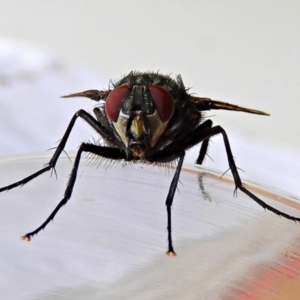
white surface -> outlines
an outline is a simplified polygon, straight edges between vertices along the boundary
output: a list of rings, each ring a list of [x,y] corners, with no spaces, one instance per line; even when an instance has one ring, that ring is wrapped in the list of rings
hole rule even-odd
[[[165,198],[172,178],[173,170],[142,165],[104,164],[100,166],[88,165],[89,160],[82,160],[72,198],[58,213],[55,220],[29,242],[21,241],[19,237],[40,225],[54,208],[63,193],[72,164],[68,159],[62,157],[57,166],[58,180],[46,173],[25,186],[0,195],[1,245],[0,250],[1,260],[0,295],[1,299],[119,299],[226,299],[255,281],[257,275],[269,269],[280,267],[286,258],[297,254],[300,229],[296,224],[266,212],[250,199],[238,191],[238,198],[233,198],[233,185],[203,175],[203,185],[210,200],[205,200],[198,183],[200,170],[192,167],[192,172],[182,171],[181,183],[175,197],[172,213],[174,246],[178,256],[174,258],[166,257],[167,243]],[[27,175],[43,166],[51,158],[49,153],[6,158],[0,161],[0,179],[2,184],[10,183]],[[293,214],[300,213],[271,200],[271,204]]]

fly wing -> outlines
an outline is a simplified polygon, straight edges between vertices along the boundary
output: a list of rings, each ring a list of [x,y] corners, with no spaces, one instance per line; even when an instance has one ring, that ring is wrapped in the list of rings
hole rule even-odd
[[[94,90],[87,90],[87,91],[71,94],[69,95],[61,96],[61,98],[81,97],[86,97],[91,99],[95,101],[97,101],[104,100],[111,91],[109,90],[102,91]]]
[[[254,114],[265,115],[269,116],[269,114],[262,111],[243,107],[236,105],[224,102],[213,100],[209,98],[204,98],[191,96],[192,100],[195,104],[196,105],[196,109],[200,111],[211,110],[217,109],[224,110],[238,111],[250,113]]]

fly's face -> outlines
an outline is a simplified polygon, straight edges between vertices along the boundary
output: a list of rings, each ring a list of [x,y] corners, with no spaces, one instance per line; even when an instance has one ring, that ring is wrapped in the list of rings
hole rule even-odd
[[[105,101],[105,110],[107,117],[118,134],[126,148],[126,154],[128,159],[143,159],[148,150],[155,145],[159,137],[162,135],[174,113],[175,105],[173,97],[164,87],[157,85],[135,84],[129,85],[126,84],[118,86],[109,93]]]

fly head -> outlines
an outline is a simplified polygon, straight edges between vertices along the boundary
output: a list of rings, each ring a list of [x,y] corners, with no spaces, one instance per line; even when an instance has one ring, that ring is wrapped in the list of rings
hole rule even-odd
[[[136,159],[143,159],[147,153],[156,143],[159,137],[162,135],[174,113],[175,107],[174,99],[168,90],[161,86],[138,81],[130,84],[125,84],[117,86],[110,92],[105,101],[105,114],[120,137],[126,149],[127,160]]]

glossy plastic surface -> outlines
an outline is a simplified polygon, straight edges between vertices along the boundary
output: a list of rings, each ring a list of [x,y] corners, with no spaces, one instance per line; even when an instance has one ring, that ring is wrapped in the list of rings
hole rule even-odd
[[[166,256],[167,242],[165,198],[175,169],[138,164],[128,164],[88,159],[82,159],[76,183],[71,200],[61,209],[53,222],[29,242],[20,241],[20,236],[32,230],[43,222],[61,199],[73,164],[65,157],[61,157],[56,168],[58,179],[48,173],[41,176],[25,186],[0,195],[1,262],[0,299],[83,299],[220,299],[224,300],[245,299],[298,299],[300,286],[299,277],[300,266],[299,251],[300,226],[264,210],[239,191],[237,197],[233,196],[234,188],[230,174],[220,178],[221,173],[191,165],[185,165],[181,175],[172,210],[174,246],[178,256],[174,258]],[[51,153],[3,158],[0,162],[0,182],[2,186],[22,178],[37,170],[50,160]],[[249,188],[269,203],[291,214],[300,216],[300,200],[291,195],[247,182]]]

